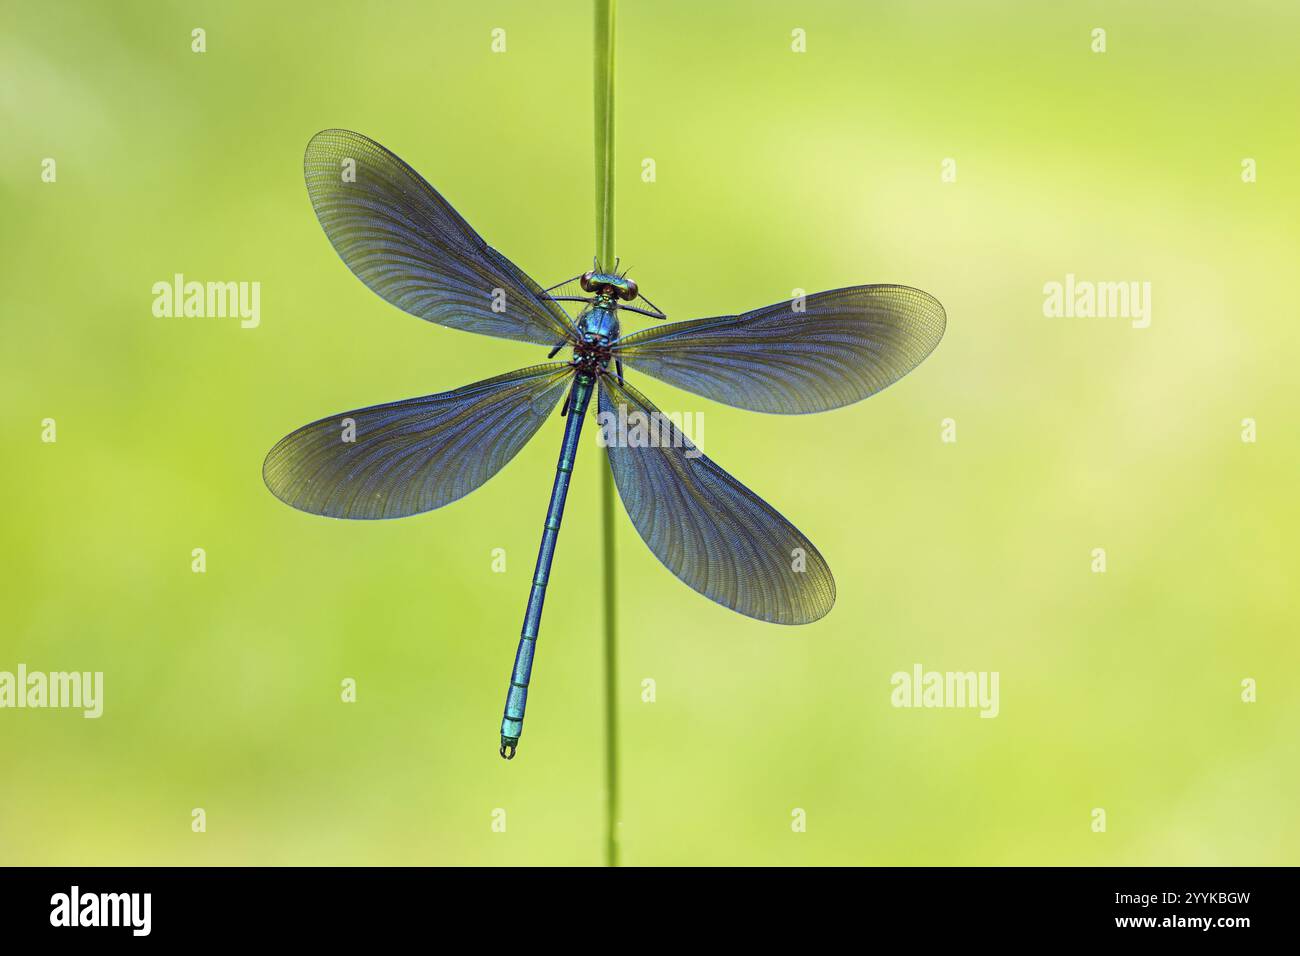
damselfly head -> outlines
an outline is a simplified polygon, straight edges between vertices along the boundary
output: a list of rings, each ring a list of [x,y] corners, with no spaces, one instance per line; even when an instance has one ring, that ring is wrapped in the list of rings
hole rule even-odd
[[[595,294],[606,294],[627,301],[634,300],[638,295],[638,287],[635,281],[623,275],[594,271],[585,272],[580,278],[580,285],[584,291]]]

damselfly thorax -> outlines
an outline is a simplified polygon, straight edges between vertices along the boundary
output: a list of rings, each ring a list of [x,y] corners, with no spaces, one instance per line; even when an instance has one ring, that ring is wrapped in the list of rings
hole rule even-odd
[[[617,313],[617,299],[607,295],[600,295],[595,298],[590,307],[582,312],[577,321],[578,340],[574,344],[573,361],[581,370],[597,375],[608,368],[612,357],[611,344],[619,338],[620,325]]]
[[[552,295],[557,286],[542,291],[554,301],[582,302],[587,306],[575,321],[572,364],[578,371],[596,377],[608,371],[612,360],[620,384],[623,379],[622,362],[613,353],[621,334],[618,313],[622,308],[657,319],[665,319],[666,315],[641,296],[637,283],[624,273],[618,274],[616,265],[613,273],[594,269],[575,278],[582,291],[589,294],[584,296]],[[649,308],[639,308],[627,304],[640,297]],[[565,340],[557,344],[548,357],[552,357],[569,342]],[[567,412],[567,403],[562,411]]]

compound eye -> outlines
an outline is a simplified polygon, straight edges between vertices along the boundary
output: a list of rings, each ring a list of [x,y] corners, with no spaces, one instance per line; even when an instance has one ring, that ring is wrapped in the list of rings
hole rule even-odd
[[[628,301],[634,300],[638,294],[638,288],[637,283],[633,280],[627,280],[625,289],[621,291],[621,297]]]
[[[592,284],[593,273],[589,271],[583,274],[580,278],[580,285],[583,290],[587,292],[591,292],[594,291]]]

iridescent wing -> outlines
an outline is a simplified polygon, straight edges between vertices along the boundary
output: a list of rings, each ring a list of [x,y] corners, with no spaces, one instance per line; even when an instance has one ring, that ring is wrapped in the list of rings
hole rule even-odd
[[[754,411],[791,414],[825,411],[862,400],[890,385],[916,367],[939,343],[947,320],[940,302],[921,290],[895,285],[868,285],[823,292],[757,309],[740,315],[698,319],[655,327],[626,336],[616,347],[616,355],[632,368],[719,402]]]
[[[600,423],[616,485],[632,522],[650,549],[680,580],[707,597],[746,616],[781,624],[807,624],[824,616],[835,602],[835,585],[829,567],[812,543],[777,511],[700,452],[663,414],[635,389],[606,374],[601,377]]]
[[[527,368],[444,393],[346,412],[306,425],[282,439],[269,451],[262,473],[268,488],[284,502],[303,511],[336,518],[369,519],[402,517],[435,509],[463,497],[493,476],[524,446],[550,414],[573,373],[569,364],[554,362]]]
[[[454,328],[549,346],[573,337],[571,322],[559,305],[542,296],[540,287],[500,253],[488,246],[444,198],[402,160],[371,139],[352,131],[333,129],[317,133],[308,144],[304,159],[304,174],[312,204],[326,234],[343,261],[371,289],[392,304],[420,318]]]

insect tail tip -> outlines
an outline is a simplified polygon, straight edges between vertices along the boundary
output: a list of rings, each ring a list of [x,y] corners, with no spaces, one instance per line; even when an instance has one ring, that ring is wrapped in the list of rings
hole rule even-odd
[[[501,739],[501,744],[499,752],[501,757],[506,760],[512,760],[517,752],[518,746],[518,738],[508,738],[503,736]]]

